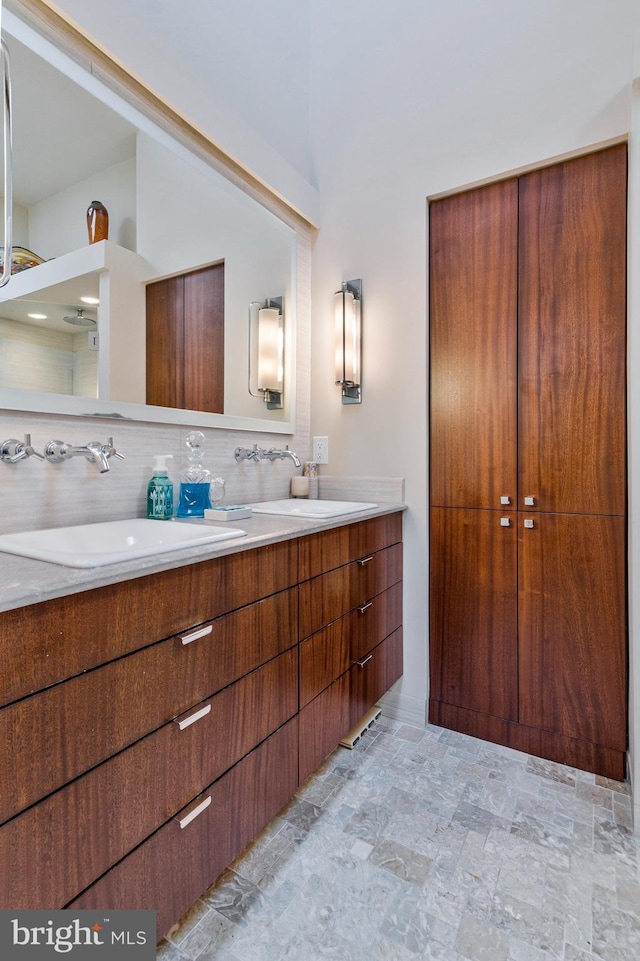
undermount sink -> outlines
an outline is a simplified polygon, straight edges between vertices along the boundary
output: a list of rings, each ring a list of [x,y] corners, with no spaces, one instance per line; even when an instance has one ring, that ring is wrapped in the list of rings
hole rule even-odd
[[[159,521],[136,518],[132,519],[0,535],[0,551],[77,568],[90,568],[207,544],[247,534],[242,529],[168,521]]]
[[[327,500],[310,500],[293,498],[259,503],[250,505],[254,513],[272,514],[319,519],[337,517],[375,508],[379,505],[373,503]]]

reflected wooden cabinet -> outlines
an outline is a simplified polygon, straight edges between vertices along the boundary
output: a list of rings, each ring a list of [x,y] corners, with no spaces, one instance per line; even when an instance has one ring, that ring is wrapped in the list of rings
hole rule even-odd
[[[618,146],[432,203],[430,226],[431,332],[431,721],[616,778],[624,778],[626,742],[625,511],[626,496],[625,377],[626,145]]]
[[[151,405],[217,413],[224,413],[224,263],[152,283],[146,287],[146,376],[147,382],[146,403]]]

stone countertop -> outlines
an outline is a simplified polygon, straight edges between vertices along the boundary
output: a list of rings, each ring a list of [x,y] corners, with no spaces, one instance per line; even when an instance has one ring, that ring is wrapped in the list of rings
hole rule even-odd
[[[371,518],[408,509],[406,504],[380,504],[376,508],[340,517],[324,519],[298,518],[288,516],[255,514],[251,518],[228,523],[230,530],[235,524],[247,534],[231,540],[188,548],[93,568],[74,568],[0,552],[0,612],[112,584],[214,558],[235,553],[324,530],[347,525]],[[188,523],[207,524],[203,519],[191,519]]]

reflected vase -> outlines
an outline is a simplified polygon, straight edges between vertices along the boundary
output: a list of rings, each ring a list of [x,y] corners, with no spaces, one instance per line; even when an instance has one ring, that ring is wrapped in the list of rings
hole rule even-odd
[[[97,242],[108,239],[109,216],[106,208],[101,202],[93,200],[87,210],[87,224],[89,244],[97,243]]]

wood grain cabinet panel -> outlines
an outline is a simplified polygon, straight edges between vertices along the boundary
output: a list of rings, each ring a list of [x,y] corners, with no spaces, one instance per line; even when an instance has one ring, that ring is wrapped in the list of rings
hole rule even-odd
[[[350,694],[351,706],[350,727],[355,726],[358,722],[382,696],[400,676],[402,672],[402,629],[399,628],[352,667],[350,673]]]
[[[149,284],[146,289],[146,341],[147,403],[156,406],[220,413],[224,413],[224,263],[211,266]]]
[[[314,772],[328,754],[338,745],[340,740],[350,730],[352,713],[351,704],[351,684],[350,675],[347,671],[300,711],[299,718],[299,773],[301,782]]]
[[[300,705],[301,708],[402,624],[402,584],[398,583],[355,610],[333,622],[300,644]]]
[[[73,909],[119,908],[156,910],[158,938],[166,933],[242,849],[292,797],[298,783],[297,716],[248,755],[177,816],[183,818],[197,809],[211,797],[208,806],[182,829],[178,820],[171,820],[69,905]]]
[[[55,909],[63,906],[128,853],[263,740],[298,712],[298,653],[295,647],[254,671],[104,763],[0,827],[0,903],[3,907]]]
[[[383,549],[402,540],[402,516],[400,512],[365,521],[318,532],[299,539],[299,580],[303,581]]]
[[[514,522],[510,527],[501,526],[499,512],[431,508],[431,525],[430,617],[432,633],[431,659],[431,698],[495,716],[517,720],[518,700],[517,587],[517,533]]]
[[[299,588],[300,618],[300,637],[304,638],[356,607],[364,605],[374,596],[402,579],[402,544],[397,544],[383,550],[367,555],[340,568],[335,569],[301,584]]]
[[[430,207],[430,230],[431,430],[431,501],[434,506],[481,508],[500,508],[500,496],[516,497],[516,444],[517,334],[514,322],[517,304],[518,180],[512,179],[433,202]]]
[[[205,561],[10,611],[0,614],[0,639],[12,655],[6,659],[0,679],[0,704],[5,704],[150,644],[297,584],[297,544],[294,539]]]
[[[626,509],[626,269],[626,145],[622,145],[539,170],[520,178],[519,308],[518,314],[519,358],[518,442],[519,446],[519,507],[526,509],[523,496],[534,495],[535,503],[529,510],[589,514],[624,514]]]
[[[534,528],[520,530],[519,595],[520,649],[519,672],[520,702],[519,718],[522,724],[586,741],[626,752],[626,661],[624,644],[626,613],[625,578],[625,520],[621,517],[553,514],[533,514]]]
[[[294,589],[274,595],[180,636],[163,641],[15,703],[0,711],[0,783],[4,784],[0,797],[0,815],[3,820],[69,781],[259,665],[296,644],[297,597]],[[64,751],[50,752],[51,742],[65,744]]]

